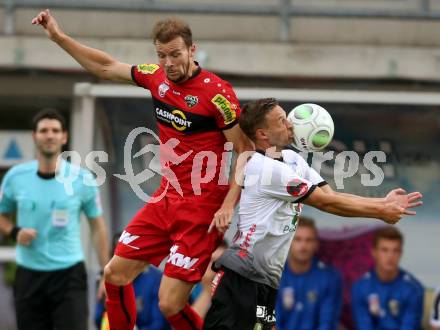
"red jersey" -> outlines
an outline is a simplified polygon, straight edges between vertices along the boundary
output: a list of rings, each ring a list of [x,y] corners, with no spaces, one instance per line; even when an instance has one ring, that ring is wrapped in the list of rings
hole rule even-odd
[[[132,80],[141,87],[148,89],[151,93],[161,141],[160,154],[163,177],[159,191],[167,190],[167,194],[189,197],[196,195],[210,195],[214,192],[224,196],[228,190],[228,180],[226,163],[230,149],[225,147],[226,140],[222,130],[228,129],[237,124],[240,111],[238,100],[230,84],[214,74],[199,67],[191,78],[181,83],[175,84],[167,78],[163,69],[158,64],[143,64],[132,67]]]

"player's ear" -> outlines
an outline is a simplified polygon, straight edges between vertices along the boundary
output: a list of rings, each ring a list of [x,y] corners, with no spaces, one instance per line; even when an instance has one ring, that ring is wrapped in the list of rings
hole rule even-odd
[[[263,140],[267,139],[267,135],[264,129],[260,128],[258,128],[257,130],[256,128],[255,134],[256,140]]]
[[[189,47],[189,51],[192,58],[193,57],[195,56],[196,48],[197,48],[195,43],[194,43]]]

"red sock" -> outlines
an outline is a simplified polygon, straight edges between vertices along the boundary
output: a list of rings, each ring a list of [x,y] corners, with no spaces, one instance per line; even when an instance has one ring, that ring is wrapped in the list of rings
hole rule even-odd
[[[174,330],[202,330],[203,326],[203,319],[187,304],[180,312],[175,315],[168,317],[167,320],[170,324]]]
[[[137,313],[136,308],[135,293],[132,284],[124,286],[117,286],[106,282],[105,284],[107,295],[106,306],[108,313],[109,324],[111,330],[133,330],[136,320],[136,315]]]

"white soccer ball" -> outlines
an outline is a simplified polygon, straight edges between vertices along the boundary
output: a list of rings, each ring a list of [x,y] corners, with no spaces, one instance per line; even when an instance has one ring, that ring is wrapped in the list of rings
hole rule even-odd
[[[334,124],[331,116],[324,108],[318,105],[309,103],[299,105],[292,110],[290,112],[287,117],[293,126],[294,138],[293,146],[299,150],[302,151],[312,152],[321,150],[327,146],[332,140],[334,132]]]

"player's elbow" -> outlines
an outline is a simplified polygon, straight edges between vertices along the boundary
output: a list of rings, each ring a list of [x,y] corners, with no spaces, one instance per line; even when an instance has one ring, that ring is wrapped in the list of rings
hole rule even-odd
[[[99,69],[96,73],[97,76],[102,79],[107,80],[115,80],[112,70],[107,66],[103,66],[99,68]]]
[[[117,62],[115,61],[109,61],[108,63],[102,64],[96,69],[96,75],[100,78],[106,80],[111,80],[115,81],[118,80],[117,77],[116,70]]]

